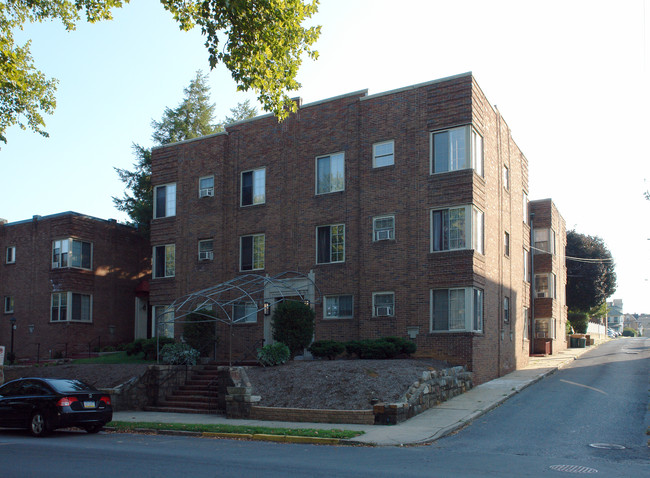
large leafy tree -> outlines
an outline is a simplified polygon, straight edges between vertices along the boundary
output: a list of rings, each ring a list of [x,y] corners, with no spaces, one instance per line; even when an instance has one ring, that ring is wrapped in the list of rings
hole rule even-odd
[[[317,58],[317,53],[312,47],[320,34],[320,27],[305,28],[301,25],[317,11],[318,0],[160,0],[163,6],[174,16],[182,30],[190,30],[197,25],[205,36],[210,68],[222,63],[229,69],[240,90],[256,92],[259,100],[265,110],[273,113],[281,120],[297,107],[286,93],[299,87],[296,76],[304,54],[313,59]],[[28,23],[59,19],[67,30],[74,30],[81,18],[91,23],[112,18],[111,11],[122,6],[130,0],[5,0],[0,3],[0,141],[7,142],[6,131],[13,124],[47,136],[43,114],[53,114],[55,106],[56,80],[48,78],[35,66],[29,50],[30,42],[20,45],[15,45],[13,33]]]
[[[583,235],[572,230],[567,232],[567,244],[566,248],[567,262],[567,304],[570,310],[586,312],[599,307],[616,291],[616,281],[615,264],[611,255],[603,240],[599,237]]]
[[[224,125],[256,116],[258,110],[251,106],[248,100],[239,104],[230,110],[232,116],[227,116],[223,123],[214,123],[215,104],[211,102],[207,75],[205,75],[199,70],[184,92],[184,98],[176,108],[166,108],[160,121],[153,120],[151,124],[153,128],[152,139],[157,146],[190,139],[224,130]],[[149,235],[149,225],[153,215],[153,196],[151,184],[151,150],[134,143],[133,149],[136,160],[133,170],[115,168],[120,179],[127,187],[123,198],[112,197],[117,209],[128,214],[131,224],[137,227],[145,236]]]

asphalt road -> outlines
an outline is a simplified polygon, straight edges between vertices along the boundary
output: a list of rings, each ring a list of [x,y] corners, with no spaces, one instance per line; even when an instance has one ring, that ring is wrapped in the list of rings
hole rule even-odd
[[[0,431],[0,476],[4,478],[92,476],[97,477],[283,477],[292,476],[315,477],[394,477],[555,476],[594,473],[602,477],[634,477],[649,476],[650,456],[646,437],[650,351],[650,339],[620,339],[607,343],[584,355],[572,365],[528,388],[458,433],[427,446],[371,448],[367,447],[298,445],[197,438],[102,433],[98,435],[72,432],[58,432],[49,438],[35,439],[20,431]]]

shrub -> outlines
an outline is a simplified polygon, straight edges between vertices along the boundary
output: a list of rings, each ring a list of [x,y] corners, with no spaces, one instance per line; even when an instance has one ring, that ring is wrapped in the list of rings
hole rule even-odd
[[[16,358],[16,356],[14,352],[8,352],[6,355],[5,362],[8,364],[13,364]]]
[[[290,351],[287,345],[277,341],[276,343],[264,346],[258,350],[257,359],[262,366],[273,366],[286,363],[290,357]]]
[[[358,341],[351,341],[346,343],[345,347],[348,354],[355,355],[361,359],[391,359],[403,354],[408,355],[412,354],[418,349],[414,342],[398,337],[386,337],[378,339],[369,339]]]
[[[162,362],[166,364],[181,365],[195,365],[199,359],[200,353],[196,349],[185,343],[168,343],[162,348],[160,353]]]
[[[571,325],[577,334],[586,334],[588,326],[588,316],[586,313],[578,312],[570,312],[568,315],[568,319]]]
[[[214,346],[217,340],[216,329],[216,321],[214,312],[207,309],[203,309],[190,314],[185,318],[186,322],[183,327],[183,337],[186,343],[195,349],[199,351],[200,355],[206,357],[212,353]]]
[[[348,355],[360,357],[361,353],[361,342],[359,341],[349,341],[344,344],[345,346],[346,352]]]
[[[330,360],[334,360],[335,358],[346,350],[346,346],[343,343],[330,340],[325,340],[321,341],[315,341],[307,348],[314,357],[322,358],[326,357]]]
[[[175,340],[173,338],[165,337],[161,337],[157,338],[153,337],[145,340],[142,344],[142,351],[144,355],[144,360],[156,360],[157,346],[158,342],[161,352],[165,345],[175,343]]]
[[[622,336],[629,337],[636,337],[637,333],[635,329],[629,327],[625,327],[622,333]]]
[[[143,343],[147,340],[141,338],[141,339],[134,340],[136,341],[130,343],[125,346],[125,350],[128,356],[137,355],[143,352],[142,351]]]
[[[398,350],[398,354],[410,355],[416,352],[418,346],[413,342],[409,340],[400,337],[390,336],[383,339],[392,343],[396,346]]]
[[[307,347],[311,342],[314,331],[314,321],[315,313],[310,307],[299,301],[288,300],[281,303],[276,307],[272,320],[273,326],[273,339],[284,344],[290,349],[290,357],[292,358]]]

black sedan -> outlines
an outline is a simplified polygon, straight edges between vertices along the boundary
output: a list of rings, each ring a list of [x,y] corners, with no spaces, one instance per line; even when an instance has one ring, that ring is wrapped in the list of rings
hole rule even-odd
[[[111,396],[79,380],[69,379],[34,378],[21,378],[7,383],[0,387],[0,427],[19,428],[28,428],[33,436],[41,437],[58,428],[77,427],[84,429],[89,433],[97,433],[107,423],[112,420]]]

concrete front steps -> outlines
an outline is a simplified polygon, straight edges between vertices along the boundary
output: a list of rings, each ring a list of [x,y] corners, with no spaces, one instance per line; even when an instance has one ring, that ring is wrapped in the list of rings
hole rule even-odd
[[[218,370],[216,365],[205,365],[202,369],[193,371],[185,384],[176,389],[156,406],[148,406],[143,409],[146,411],[182,413],[221,414],[223,410],[218,410]]]

